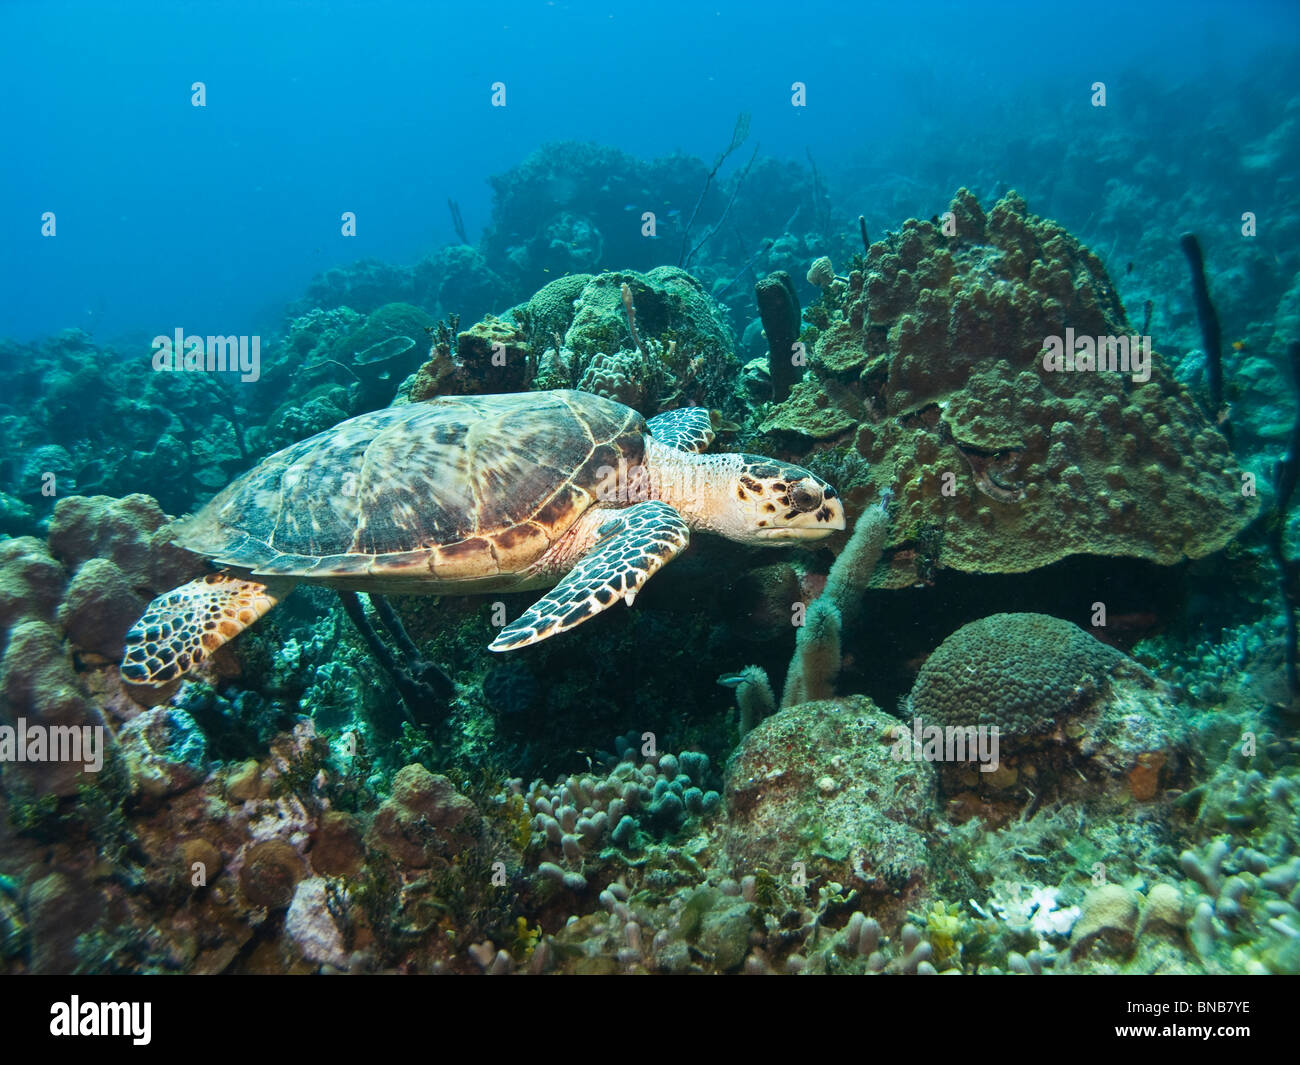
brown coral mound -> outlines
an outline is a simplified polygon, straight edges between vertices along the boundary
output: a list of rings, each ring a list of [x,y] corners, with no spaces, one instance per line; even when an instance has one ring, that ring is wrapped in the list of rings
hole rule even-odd
[[[49,530],[49,553],[73,572],[91,559],[109,559],[116,565],[133,589],[154,594],[169,589],[202,572],[202,565],[194,557],[171,543],[172,530],[157,501],[148,495],[134,494],[120,498],[105,496],[71,496],[60,500],[55,507]]]
[[[1133,660],[1069,622],[1039,613],[1004,613],[971,622],[950,635],[926,661],[911,692],[908,711],[928,729],[937,725],[946,743],[963,730],[992,726],[1000,733],[992,771],[977,770],[961,755],[938,762],[939,776],[949,815],[960,821],[975,813],[991,823],[1003,823],[1037,795],[1091,803],[1094,811],[1130,802],[1164,801],[1167,790],[1184,785],[1187,771],[1187,735],[1172,692]]]
[[[989,725],[1018,738],[1052,731],[1060,720],[1095,699],[1111,674],[1128,666],[1128,657],[1070,623],[1041,613],[998,614],[967,624],[944,641],[922,666],[912,693],[912,708],[925,723],[946,726]]]
[[[417,371],[409,392],[410,401],[416,402],[442,395],[490,394],[523,390],[531,379],[535,369],[533,357],[521,333],[511,323],[488,314],[484,320],[456,334],[454,352],[451,343],[451,335],[436,337],[428,360]]]
[[[838,700],[810,702],[781,710],[748,733],[729,761],[726,773],[726,823],[719,840],[733,874],[738,877],[764,870],[781,877],[800,862],[810,881],[834,881],[866,892],[875,914],[894,906],[902,913],[926,886],[929,869],[927,830],[936,814],[934,769],[925,761],[905,761],[892,757],[896,720],[880,711],[863,695]]]
[[[871,482],[879,488],[894,485],[899,505],[879,583],[895,588],[929,577],[937,566],[982,573],[1024,572],[1074,554],[1128,555],[1166,564],[1204,556],[1224,546],[1256,514],[1256,499],[1242,495],[1241,471],[1222,436],[1155,353],[1147,382],[1116,370],[1047,371],[1043,356],[1051,337],[1131,338],[1133,332],[1100,260],[1058,225],[1029,214],[1022,198],[1010,192],[986,216],[971,193],[962,189],[939,225],[910,219],[899,233],[871,246],[864,270],[853,272],[843,312],[819,338],[811,361],[814,372],[761,425],[764,431],[853,444],[872,464]]]
[[[287,907],[292,899],[296,885],[306,874],[298,852],[290,844],[277,840],[269,840],[254,845],[247,851],[240,873],[240,884],[248,900],[255,905],[276,909]]]
[[[383,851],[402,864],[415,868],[445,865],[447,860],[470,844],[479,821],[477,812],[472,802],[457,792],[448,777],[432,774],[421,765],[413,764],[402,768],[394,778],[392,795],[382,804],[373,821],[367,839],[370,846]]]

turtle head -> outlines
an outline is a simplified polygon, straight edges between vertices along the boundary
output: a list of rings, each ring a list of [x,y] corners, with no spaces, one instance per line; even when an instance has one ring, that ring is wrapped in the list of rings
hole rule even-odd
[[[735,538],[747,542],[779,545],[787,542],[819,540],[846,527],[843,504],[834,488],[817,476],[800,467],[753,455],[740,455],[741,462],[731,489],[731,524]]]

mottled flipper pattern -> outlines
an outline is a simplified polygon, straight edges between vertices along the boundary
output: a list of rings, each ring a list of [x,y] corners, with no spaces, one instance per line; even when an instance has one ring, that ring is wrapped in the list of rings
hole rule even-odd
[[[690,536],[689,527],[675,509],[660,501],[647,501],[623,510],[611,511],[608,520],[599,527],[596,542],[559,584],[512,623],[504,627],[488,649],[502,652],[533,644],[578,625],[613,605],[620,597],[630,606],[639,590],[651,576],[687,547]]]
[[[704,452],[716,436],[708,408],[691,407],[671,410],[658,415],[647,422],[648,431],[659,442],[682,451],[697,453]]]
[[[269,585],[216,572],[155,598],[139,621],[127,632],[121,675],[126,681],[141,685],[159,686],[178,679],[268,612],[292,587],[294,582],[275,582]]]

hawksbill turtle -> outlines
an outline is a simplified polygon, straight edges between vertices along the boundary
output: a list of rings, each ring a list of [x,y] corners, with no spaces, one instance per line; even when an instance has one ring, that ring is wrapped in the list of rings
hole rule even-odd
[[[127,635],[121,674],[135,685],[162,686],[184,675],[266,613],[298,583],[320,584],[343,591],[408,594],[476,594],[552,587],[549,592],[501,630],[489,646],[494,652],[522,648],[572,628],[622,600],[630,606],[645,581],[687,547],[693,528],[755,545],[817,540],[845,527],[843,504],[832,487],[806,469],[748,454],[704,454],[715,435],[707,408],[679,408],[647,420],[624,404],[577,390],[477,396],[447,396],[362,414],[268,457],[175,527],[174,542],[222,568],[156,598]]]

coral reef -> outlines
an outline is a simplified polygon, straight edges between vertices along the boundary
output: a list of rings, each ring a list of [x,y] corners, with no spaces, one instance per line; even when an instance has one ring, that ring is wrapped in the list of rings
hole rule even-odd
[[[918,900],[928,882],[927,831],[929,819],[937,813],[935,772],[927,762],[893,758],[889,741],[896,722],[862,696],[837,701],[808,702],[779,712],[748,733],[728,763],[726,793],[727,825],[721,844],[734,877],[765,870],[783,878],[797,865],[810,882],[832,881],[858,889],[873,899],[873,917]]]
[[[1068,148],[1060,173],[1027,189],[1079,236],[1030,212],[1015,192],[986,208],[963,188],[942,217],[895,221],[928,211],[952,177],[937,164],[943,145],[916,162],[916,178],[872,184],[875,165],[834,178],[856,187],[869,216],[835,211],[818,165],[729,157],[747,122],[713,168],[685,156],[642,162],[603,146],[550,144],[492,181],[497,204],[480,245],[458,240],[409,266],[363,261],[319,276],[278,332],[264,338],[261,388],[241,388],[215,374],[148,373],[149,356],[73,330],[29,344],[1,343],[0,417],[13,454],[0,477],[0,728],[63,727],[103,734],[102,761],[0,764],[0,971],[12,973],[487,973],[1006,974],[1300,973],[1300,764],[1287,685],[1288,633],[1269,551],[1287,576],[1300,555],[1300,514],[1286,513],[1295,455],[1274,466],[1294,432],[1294,396],[1279,385],[1300,333],[1299,213],[1273,209],[1270,245],[1215,237],[1218,192],[1167,195],[1188,173],[1125,138],[1107,136],[1086,157]],[[169,542],[169,514],[184,513],[270,452],[368,409],[444,395],[579,386],[652,413],[694,403],[712,408],[730,449],[771,453],[806,464],[844,496],[856,526],[810,551],[745,549],[700,538],[635,607],[514,656],[488,653],[499,614],[515,615],[534,593],[486,600],[415,596],[340,607],[337,596],[303,587],[263,627],[215,656],[208,671],[140,705],[116,667],[125,630],[153,596],[199,570]],[[1161,341],[1148,366],[1099,371],[1051,365],[1053,337],[1119,337],[1135,333],[1121,302]],[[1295,115],[1252,118],[1245,149],[1215,141],[1277,208],[1263,180],[1300,157]],[[1170,233],[1194,226],[1203,236],[1227,346],[1204,340]],[[1132,581],[1108,623],[1090,632],[1063,619],[1112,596],[1094,586]],[[993,761],[948,743],[995,725]],[[985,205],[1004,170],[973,169]],[[811,372],[777,356],[800,341]]]
[[[481,242],[484,253],[513,282],[534,290],[561,273],[597,272],[610,262],[639,271],[675,259],[676,243],[680,243],[681,217],[698,200],[706,166],[698,159],[680,156],[643,162],[613,148],[588,143],[560,142],[544,144],[518,165],[490,179],[494,194],[493,216]],[[704,206],[702,220],[716,221],[726,200],[716,185]],[[652,211],[657,218],[652,237],[643,233],[643,212]]]
[[[269,415],[265,429],[249,432],[252,443],[269,451],[297,441],[329,427],[347,417],[390,404],[404,380],[424,363],[429,355],[436,319],[422,308],[406,303],[385,303],[364,316],[347,307],[331,311],[313,310],[289,323],[287,338],[277,356],[293,356],[289,364],[292,381],[283,403]]]
[[[898,234],[872,245],[864,267],[851,274],[845,310],[819,335],[809,363],[814,372],[762,421],[763,432],[831,441],[851,436],[856,450],[873,464],[872,482],[897,485],[897,515],[879,582],[897,588],[928,577],[933,566],[982,573],[1020,573],[1078,553],[1141,557],[1167,564],[1208,554],[1224,546],[1257,513],[1257,500],[1241,491],[1241,470],[1220,433],[1153,352],[1146,381],[1135,372],[1044,370],[1044,353],[1051,337],[1127,337],[1133,333],[1100,260],[1057,225],[1029,214],[1022,199],[1010,193],[986,215],[969,191],[962,189],[949,207],[953,236],[934,223],[909,220]],[[937,551],[924,548],[927,537],[942,540]]]
[[[1040,798],[1065,791],[1106,792],[1111,778],[1123,785],[1111,798],[1146,802],[1164,797],[1168,789],[1186,779],[1188,738],[1170,691],[1125,655],[1069,623],[1043,614],[997,614],[963,626],[944,641],[922,666],[907,704],[908,717],[916,716],[907,744],[917,744],[931,725],[942,738],[939,747],[965,732],[965,755],[957,763],[942,759],[941,776],[952,813],[975,812],[995,823],[1010,813],[998,811],[998,794],[1014,793],[1016,808],[1026,786]],[[973,770],[975,734],[980,729],[998,730],[997,765]]]
[[[290,311],[296,315],[339,313],[369,315],[387,304],[398,303],[415,306],[435,317],[451,313],[474,318],[502,307],[507,286],[482,250],[463,242],[445,246],[407,267],[371,259],[361,260],[346,267],[329,269],[315,278],[307,287],[305,298]]]

